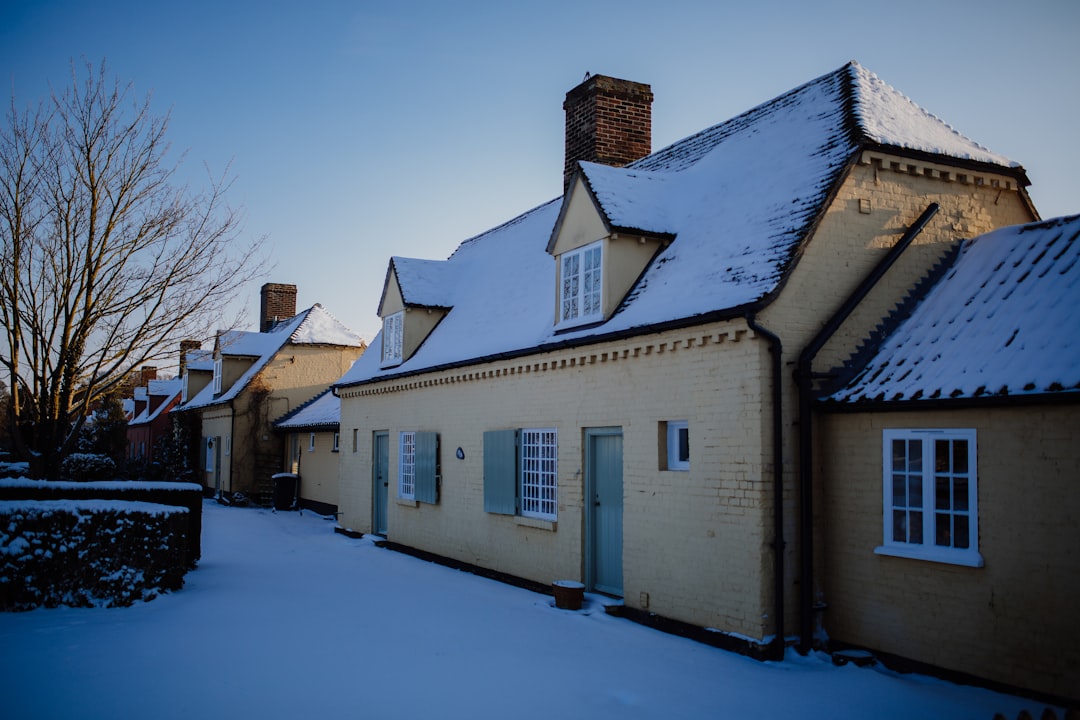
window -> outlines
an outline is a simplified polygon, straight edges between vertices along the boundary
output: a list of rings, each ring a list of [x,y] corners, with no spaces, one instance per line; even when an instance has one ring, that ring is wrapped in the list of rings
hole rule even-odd
[[[353,427],[352,432],[352,452],[357,454],[358,450],[358,429]]]
[[[557,431],[553,428],[490,431],[484,433],[484,505],[487,512],[525,516],[554,521],[557,517]]]
[[[336,431],[333,433],[332,452],[339,452],[339,433],[340,432]]]
[[[220,394],[222,391],[222,359],[219,357],[214,360],[213,379],[213,390],[214,394]]]
[[[400,311],[383,319],[382,347],[382,365],[388,365],[400,364],[403,359],[403,325],[404,311]]]
[[[403,431],[399,435],[398,498],[433,504],[437,503],[438,499],[439,472],[440,468],[438,454],[439,446],[437,432]]]
[[[598,241],[577,250],[565,253],[561,257],[559,305],[559,324],[578,324],[602,319],[602,244]]]
[[[673,470],[688,471],[690,466],[688,421],[667,421],[666,426],[666,469]]]
[[[978,551],[976,445],[976,432],[972,429],[885,429],[883,433],[883,496],[884,544],[875,551],[881,554],[981,567],[984,561]]]
[[[231,453],[231,435],[223,437],[223,454],[228,457]]]
[[[309,441],[308,448],[309,452],[314,451],[316,446],[316,432],[309,432]]]

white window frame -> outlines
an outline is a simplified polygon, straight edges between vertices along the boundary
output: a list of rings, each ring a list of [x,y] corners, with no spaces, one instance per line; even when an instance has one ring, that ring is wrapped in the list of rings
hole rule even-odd
[[[398,491],[398,497],[404,499],[411,500],[415,499],[416,465],[416,454],[415,431],[401,431],[399,435]]]
[[[231,455],[231,435],[223,436],[223,455],[227,456]]]
[[[984,561],[978,549],[977,434],[975,429],[887,428],[882,433],[883,507],[883,544],[874,550],[876,554],[887,555],[974,567],[983,567]],[[966,449],[966,466],[956,452],[958,445]],[[950,454],[947,458],[939,457],[940,449]],[[902,450],[905,455],[897,457],[896,450]],[[966,523],[966,534],[961,530]]]
[[[309,440],[308,451],[311,452],[315,451],[316,445],[316,432],[309,432]]]
[[[213,391],[215,395],[222,393],[223,379],[222,381],[223,367],[222,358],[219,357],[214,360],[213,377]]]
[[[391,366],[400,364],[403,360],[403,331],[404,311],[400,311],[383,318],[382,343],[382,355],[381,362],[382,366]]]
[[[689,448],[689,434],[688,421],[667,421],[667,469],[675,471],[689,471],[690,467]],[[680,451],[680,431],[685,432],[687,441],[687,456],[682,459]]]
[[[558,317],[557,326],[564,327],[574,326],[603,320],[603,241],[597,241],[576,249],[563,253],[559,258]]]
[[[332,448],[332,452],[339,452],[339,447],[340,435],[339,431],[334,431],[333,435]]]
[[[520,502],[520,516],[557,521],[558,496],[558,482],[557,467],[558,441],[556,428],[538,428],[534,429],[521,429],[520,434],[520,452],[518,485]]]

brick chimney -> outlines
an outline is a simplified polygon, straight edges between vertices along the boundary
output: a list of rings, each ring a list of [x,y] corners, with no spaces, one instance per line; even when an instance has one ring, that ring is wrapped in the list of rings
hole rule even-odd
[[[197,340],[193,340],[189,339],[180,341],[179,366],[179,377],[183,377],[186,371],[188,359],[188,355],[191,351],[201,349],[201,342]]]
[[[157,366],[145,365],[140,370],[140,376],[138,384],[141,386],[147,386],[150,380],[157,380]]]
[[[587,76],[582,83],[567,93],[564,106],[566,120],[564,178],[564,191],[568,186],[578,161],[584,160],[615,166],[622,166],[648,155],[651,151],[651,105],[654,97],[650,85],[599,75]]]
[[[296,315],[296,301],[297,287],[291,284],[265,283],[261,289],[260,332],[268,332],[276,322],[290,318]]]

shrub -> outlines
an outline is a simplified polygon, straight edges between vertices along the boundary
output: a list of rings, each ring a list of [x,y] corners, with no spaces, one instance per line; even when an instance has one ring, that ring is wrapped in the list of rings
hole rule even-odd
[[[109,457],[105,455],[89,453],[73,453],[63,460],[61,468],[62,479],[81,482],[105,480],[115,478],[117,474],[117,467],[115,462]]]

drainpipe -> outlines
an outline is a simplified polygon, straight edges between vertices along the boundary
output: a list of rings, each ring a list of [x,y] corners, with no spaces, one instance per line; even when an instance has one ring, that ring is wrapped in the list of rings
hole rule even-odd
[[[814,570],[813,551],[813,482],[812,421],[813,381],[822,376],[813,374],[812,365],[816,355],[892,266],[939,209],[938,203],[931,203],[894,246],[863,280],[814,338],[805,346],[799,356],[796,371],[796,381],[798,389],[800,528],[800,633],[799,652],[805,655],[812,649],[814,600],[813,585]]]
[[[774,509],[773,515],[774,535],[772,546],[774,554],[774,659],[783,659],[785,646],[784,609],[784,553],[786,544],[784,539],[783,488],[783,468],[782,363],[782,345],[780,337],[758,324],[752,313],[746,313],[745,318],[748,326],[767,340],[772,358],[772,417],[773,439],[772,447],[774,474],[773,481]]]

